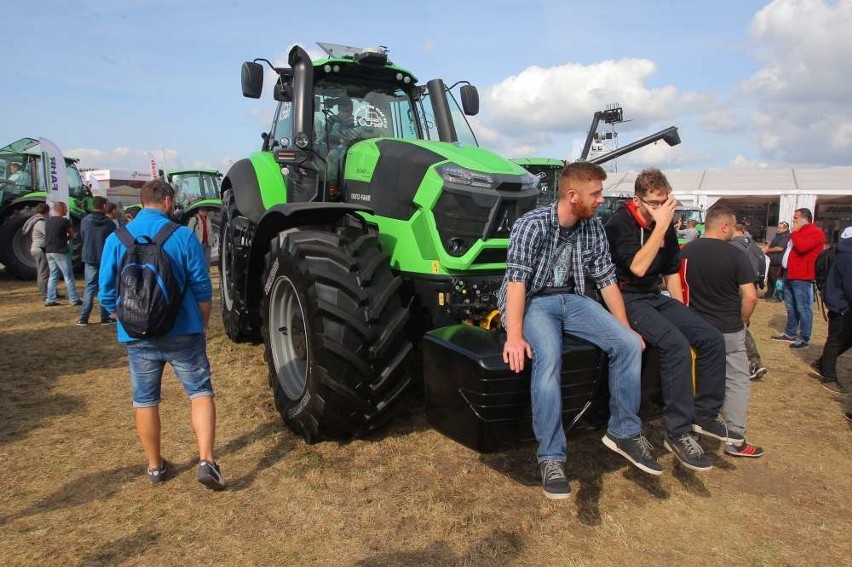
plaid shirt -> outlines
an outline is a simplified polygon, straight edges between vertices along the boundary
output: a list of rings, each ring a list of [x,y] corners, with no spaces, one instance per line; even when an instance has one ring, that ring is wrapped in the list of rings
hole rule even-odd
[[[525,294],[526,301],[542,290],[553,275],[554,265],[554,252],[558,243],[560,232],[555,205],[533,209],[517,220],[512,228],[507,256],[507,267],[498,298],[498,307],[505,322],[507,287],[508,282],[522,282],[526,285]],[[616,283],[615,267],[611,258],[608,241],[601,221],[597,218],[580,220],[576,226],[577,234],[571,257],[575,294],[585,294],[585,276],[590,277],[599,289]]]

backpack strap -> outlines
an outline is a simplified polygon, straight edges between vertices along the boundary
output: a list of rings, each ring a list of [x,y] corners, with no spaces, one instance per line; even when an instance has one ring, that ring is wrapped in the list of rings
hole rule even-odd
[[[165,242],[181,225],[173,222],[169,221],[166,225],[161,228],[153,238],[152,242],[162,247]]]
[[[120,241],[126,248],[130,248],[135,242],[135,238],[129,232],[126,227],[122,227],[115,231]]]

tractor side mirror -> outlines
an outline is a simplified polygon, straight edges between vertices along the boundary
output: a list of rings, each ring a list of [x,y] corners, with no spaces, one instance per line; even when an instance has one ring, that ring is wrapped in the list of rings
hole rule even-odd
[[[479,113],[479,100],[478,91],[476,87],[472,85],[463,85],[460,89],[460,94],[463,110],[466,115],[473,116]]]
[[[260,63],[252,62],[243,62],[241,70],[241,78],[242,92],[244,97],[257,99],[261,97],[263,86],[263,68]]]

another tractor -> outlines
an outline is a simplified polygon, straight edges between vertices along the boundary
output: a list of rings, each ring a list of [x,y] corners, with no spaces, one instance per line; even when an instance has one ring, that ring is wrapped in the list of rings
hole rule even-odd
[[[183,169],[169,171],[166,175],[166,180],[176,189],[176,202],[179,213],[179,222],[185,224],[201,209],[206,210],[213,226],[213,233],[211,237],[211,261],[217,261],[219,254],[219,232],[222,201],[220,197],[222,173],[214,169]]]
[[[31,280],[36,279],[36,264],[30,252],[30,239],[20,231],[27,219],[34,214],[34,206],[46,200],[45,183],[40,165],[41,153],[38,149],[38,139],[24,138],[0,148],[0,261],[9,273],[18,279]],[[76,228],[87,211],[91,209],[91,198],[76,166],[77,159],[65,158],[65,164],[68,178],[70,199],[68,205],[72,223]],[[79,242],[75,242],[75,252],[79,250]]]

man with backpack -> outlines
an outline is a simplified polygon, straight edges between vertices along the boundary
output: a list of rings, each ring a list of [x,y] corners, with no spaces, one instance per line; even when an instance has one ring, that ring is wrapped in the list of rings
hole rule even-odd
[[[777,224],[776,232],[771,241],[766,248],[765,252],[770,259],[770,263],[768,272],[767,291],[763,297],[768,300],[783,301],[779,294],[776,294],[777,283],[780,277],[781,279],[782,261],[790,236],[789,225],[786,221],[782,221]]]
[[[36,264],[37,278],[37,287],[44,301],[47,297],[47,285],[49,274],[48,265],[45,250],[45,242],[46,238],[45,229],[46,220],[50,210],[48,203],[38,203],[34,209],[34,215],[27,219],[22,229],[24,235],[31,235],[31,243],[30,252]]]
[[[784,292],[784,300],[787,313],[787,321],[783,334],[771,337],[772,340],[791,342],[790,348],[797,349],[808,347],[811,335],[813,319],[813,282],[815,275],[815,264],[817,256],[823,248],[825,240],[824,232],[814,224],[812,212],[806,208],[794,210],[790,241],[781,263],[785,269]]]
[[[819,378],[825,388],[834,393],[845,394],[843,410],[846,418],[852,421],[852,381],[848,376],[840,377],[837,372],[837,358],[852,347],[852,227],[847,227],[842,233],[830,262],[822,293],[824,302],[828,310],[828,333],[821,357],[811,364],[811,373]],[[830,254],[824,252],[827,264]]]
[[[212,286],[200,244],[190,229],[178,225],[170,220],[175,204],[175,192],[172,186],[159,178],[144,184],[139,194],[143,207],[134,220],[108,237],[103,251],[100,269],[98,300],[109,312],[118,315],[118,341],[127,345],[136,426],[148,463],[148,479],[151,484],[159,484],[168,478],[172,466],[161,456],[159,404],[162,374],[167,361],[190,398],[192,423],[195,430],[200,459],[196,479],[209,488],[220,490],[226,486],[213,452],[216,418],[210,368],[206,352],[206,329],[211,308]]]
[[[746,232],[744,224],[738,222],[733,227],[732,237],[729,242],[735,247],[743,251],[754,273],[754,282],[757,287],[762,288],[766,273],[766,257],[761,249]],[[745,332],[745,343],[749,366],[750,380],[760,380],[768,371],[762,364],[761,357],[755,341],[747,326]]]

